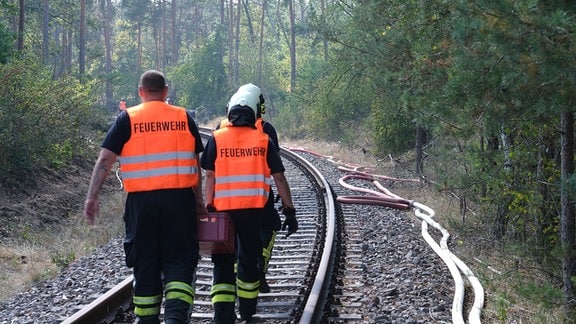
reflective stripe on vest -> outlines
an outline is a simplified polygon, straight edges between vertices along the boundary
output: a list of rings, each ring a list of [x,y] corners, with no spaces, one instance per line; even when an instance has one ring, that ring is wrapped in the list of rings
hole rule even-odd
[[[178,166],[174,167],[155,168],[149,170],[131,171],[122,171],[122,179],[134,179],[147,177],[164,176],[174,174],[188,174],[192,175],[198,173],[197,167],[189,166]],[[143,155],[123,158],[120,158],[120,164],[151,163],[176,159],[181,160],[195,160],[197,155],[193,152],[167,152],[167,153]]]
[[[121,170],[125,191],[130,192],[147,191],[165,189],[191,188],[197,184],[199,172],[197,162],[197,156],[195,152],[195,140],[189,129],[187,114],[184,108],[169,105],[159,101],[152,101],[127,109],[130,120],[131,131],[129,140],[125,144],[120,155]]]
[[[252,175],[228,176],[224,176],[216,179],[216,185],[223,184],[228,184],[248,182],[264,182],[269,185],[271,184],[271,178],[265,178],[264,175],[258,174]],[[215,193],[215,198],[231,197],[250,196],[260,196],[269,193],[269,190],[258,188],[252,188],[250,189],[238,189],[220,190]]]
[[[249,182],[258,181],[263,181],[269,184],[271,184],[271,180],[270,178],[266,178],[264,175],[260,174],[245,174],[247,175],[227,176],[223,176],[219,178],[216,180],[216,184],[221,184],[237,182],[242,182],[251,181]]]
[[[218,210],[223,210],[257,208],[263,208],[268,198],[271,183],[270,176],[270,170],[267,163],[268,141],[268,136],[259,130],[246,127],[238,127],[230,126],[215,131],[214,135],[217,151],[215,163],[215,182],[214,205]]]

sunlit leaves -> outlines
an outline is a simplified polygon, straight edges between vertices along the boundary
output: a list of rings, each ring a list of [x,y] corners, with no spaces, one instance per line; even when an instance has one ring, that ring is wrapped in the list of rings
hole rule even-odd
[[[2,99],[0,103],[0,153],[3,157],[0,161],[0,181],[21,182],[22,184],[33,182],[33,178],[23,176],[41,165],[62,165],[82,150],[86,125],[93,122],[88,118],[92,104],[89,90],[91,84],[80,84],[76,79],[65,76],[53,81],[49,69],[40,66],[35,58],[22,58],[0,67],[0,92]]]

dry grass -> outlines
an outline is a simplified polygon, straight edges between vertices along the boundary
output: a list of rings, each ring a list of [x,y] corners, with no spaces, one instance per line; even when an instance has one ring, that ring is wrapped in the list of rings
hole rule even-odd
[[[50,261],[49,252],[43,246],[35,245],[27,245],[25,246],[0,246],[0,300],[10,296],[13,291],[18,291],[26,287],[31,283],[52,275],[57,271],[56,266]]]
[[[89,254],[112,239],[123,235],[122,217],[123,213],[123,192],[117,191],[103,194],[101,201],[100,217],[94,226],[87,225],[83,218],[81,209],[75,215],[71,215],[71,221],[66,226],[61,226],[56,230],[49,230],[33,233],[28,233],[25,240],[21,240],[20,243],[5,243],[0,245],[0,301],[4,300],[21,291],[25,291],[35,282],[52,277],[58,273],[60,267],[64,267],[75,260]]]

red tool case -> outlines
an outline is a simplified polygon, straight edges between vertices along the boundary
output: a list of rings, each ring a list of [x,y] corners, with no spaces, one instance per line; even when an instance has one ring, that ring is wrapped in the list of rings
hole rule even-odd
[[[200,253],[211,254],[217,254],[234,253],[235,243],[235,232],[234,225],[230,218],[229,214],[221,212],[208,212],[208,218],[199,220],[197,230],[200,248]]]

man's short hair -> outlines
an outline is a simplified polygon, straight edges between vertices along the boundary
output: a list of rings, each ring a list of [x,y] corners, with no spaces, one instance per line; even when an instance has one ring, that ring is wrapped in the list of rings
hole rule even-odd
[[[148,70],[142,74],[140,81],[140,86],[144,91],[153,92],[158,92],[163,90],[167,87],[166,82],[164,75],[160,72],[155,70]]]

